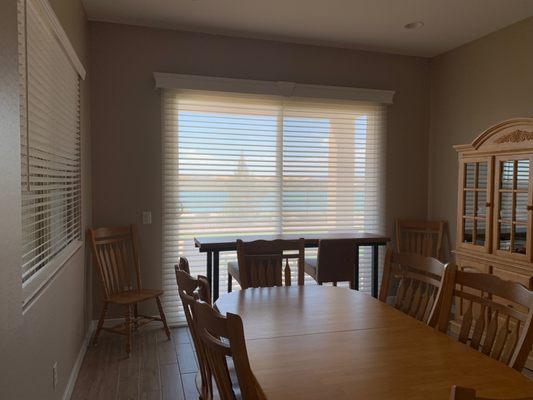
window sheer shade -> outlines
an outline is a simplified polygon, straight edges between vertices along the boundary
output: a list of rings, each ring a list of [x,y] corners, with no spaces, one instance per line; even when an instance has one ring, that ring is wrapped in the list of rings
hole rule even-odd
[[[41,270],[48,269],[73,242],[81,240],[81,160],[79,75],[67,51],[61,42],[50,18],[48,5],[39,0],[27,0],[19,7],[19,38],[21,82],[21,172],[22,194],[22,278],[24,287],[29,285]]]
[[[169,89],[163,91],[163,177],[164,181],[163,250],[163,284],[165,291],[164,304],[167,316],[174,324],[183,322],[183,314],[177,296],[173,267],[179,256],[185,256],[190,260],[192,274],[205,274],[205,255],[194,248],[193,236],[298,233],[304,237],[319,233],[365,231],[382,233],[383,229],[383,165],[385,106],[359,102],[288,98],[276,96],[249,95]],[[361,272],[360,290],[370,291],[371,251],[360,249]],[[224,252],[220,254],[220,289],[227,288],[227,261],[236,259],[235,254]],[[305,254],[314,253],[308,249]]]

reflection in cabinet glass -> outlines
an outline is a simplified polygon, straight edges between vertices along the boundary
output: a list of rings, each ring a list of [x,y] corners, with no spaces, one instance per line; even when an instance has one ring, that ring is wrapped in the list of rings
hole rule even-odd
[[[529,176],[530,164],[529,159],[512,159],[499,161],[499,168],[500,172],[498,190],[499,201],[498,218],[498,230],[497,237],[498,242],[497,249],[503,251],[520,254],[526,254],[527,250],[527,232],[529,188]]]
[[[486,241],[486,231],[487,225],[486,220],[488,161],[477,161],[475,162],[464,162],[463,209],[462,211],[463,219],[462,242],[480,246],[484,246]]]

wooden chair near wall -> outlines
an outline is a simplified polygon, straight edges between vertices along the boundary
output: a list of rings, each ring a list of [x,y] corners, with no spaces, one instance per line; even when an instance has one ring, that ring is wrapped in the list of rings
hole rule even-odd
[[[87,234],[87,240],[91,249],[94,263],[102,288],[102,298],[103,304],[100,318],[92,342],[96,346],[101,329],[126,336],[125,347],[128,356],[131,351],[131,340],[132,330],[152,321],[161,321],[167,336],[170,340],[170,333],[160,299],[164,290],[143,288],[141,282],[139,253],[138,232],[135,224],[128,227],[88,229]],[[103,327],[104,321],[110,304],[115,304],[124,308],[124,323],[119,324],[112,327]],[[159,312],[159,317],[147,316],[138,314],[138,303],[155,299]]]
[[[266,287],[281,286],[284,284],[289,287],[292,283],[292,275],[289,262],[291,259],[296,260],[297,266],[297,285],[304,285],[305,240],[301,238],[297,240],[285,240],[279,239],[270,241],[264,240],[259,240],[248,242],[244,242],[240,239],[236,242],[238,262],[228,262],[228,291],[231,291],[232,278],[235,278],[240,285],[242,289],[253,287]]]
[[[436,258],[440,260],[444,260],[444,249],[443,245],[446,225],[445,221],[406,220],[403,219],[397,219],[395,223],[395,231],[396,251],[399,253],[414,253]]]
[[[322,239],[319,243],[317,258],[305,258],[305,272],[313,278],[320,285],[330,282],[336,287],[338,282],[349,282],[350,288],[355,289],[355,280],[359,278],[355,276],[356,244],[353,239]]]
[[[189,273],[190,270],[187,258],[180,257],[179,264],[175,266],[175,272],[178,289],[178,293],[182,302],[184,311],[195,349],[199,366],[200,383],[198,384],[198,388],[200,395],[200,399],[205,400],[213,399],[215,397],[212,384],[212,375],[210,371],[203,346],[198,336],[194,311],[194,304],[197,300],[201,300],[211,305],[209,284],[207,278],[199,275],[195,280]]]
[[[515,282],[503,280],[495,275],[468,271],[459,271],[455,265],[451,265],[447,270],[445,275],[441,308],[437,328],[447,334],[452,320],[460,327],[458,337],[459,341],[521,372],[533,345],[533,293],[524,286]],[[455,299],[455,308],[459,315],[452,319],[451,312]]]
[[[412,253],[399,253],[388,248],[385,256],[383,276],[378,300],[387,303],[392,299],[393,307],[433,327],[438,323],[439,309],[442,295],[443,277],[448,265],[434,258]]]
[[[193,306],[197,325],[199,339],[202,343],[210,370],[213,375],[218,391],[221,400],[233,400],[237,399],[252,400],[267,400],[251,369],[249,362],[246,346],[242,321],[238,315],[228,313],[226,318],[207,303],[196,301]],[[234,369],[236,376],[232,378],[230,370]],[[228,365],[228,357],[232,362],[233,366]]]
[[[484,397],[477,397],[475,389],[467,388],[454,385],[451,390],[450,396],[449,400],[511,400],[511,399],[504,399],[500,398],[496,399],[494,398],[492,399]],[[518,399],[518,398],[512,399],[514,400],[533,400],[532,396],[527,398],[522,398]]]

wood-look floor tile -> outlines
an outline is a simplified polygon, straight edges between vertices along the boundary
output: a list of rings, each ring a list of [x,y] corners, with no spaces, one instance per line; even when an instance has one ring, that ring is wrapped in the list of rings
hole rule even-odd
[[[186,374],[182,374],[181,376],[183,387],[184,392],[186,400],[198,400],[199,396],[198,391],[196,385],[196,373],[188,373]]]
[[[97,347],[89,346],[78,377],[71,400],[105,400],[109,399],[154,400],[198,400],[198,395],[195,383],[195,374],[198,368],[189,331],[185,328],[178,328],[172,329],[172,339],[168,340],[164,332],[158,328],[146,327],[134,333],[132,340],[132,352],[128,359],[125,354],[123,337],[103,332]]]
[[[177,364],[169,364],[160,366],[161,382],[161,388],[162,396],[163,400],[184,400],[185,398],[183,387],[178,366]]]
[[[141,339],[140,334],[135,334],[132,343],[132,350],[129,358],[125,358],[119,362],[118,397],[119,400],[139,400],[140,372],[142,355],[141,352]]]
[[[165,334],[157,336],[157,349],[159,365],[173,364],[177,364],[177,356],[175,346],[172,340],[168,340]]]
[[[148,331],[147,329],[141,337],[141,351],[142,361],[140,371],[140,391],[141,393],[157,391],[161,389],[160,380],[160,374],[159,365],[157,357],[157,348],[156,337],[154,331]]]
[[[175,328],[171,330],[172,334],[172,338],[175,344],[176,343],[190,343],[190,337],[188,328],[182,327],[178,328]]]
[[[193,346],[189,343],[182,343],[176,345],[176,349],[179,367],[181,373],[183,374],[196,372],[198,370],[198,366],[195,353],[194,354]]]

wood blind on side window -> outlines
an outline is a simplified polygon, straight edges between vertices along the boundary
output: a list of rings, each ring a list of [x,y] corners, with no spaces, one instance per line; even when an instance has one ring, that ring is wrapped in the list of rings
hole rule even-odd
[[[22,285],[28,285],[42,270],[47,268],[72,242],[81,240],[81,149],[80,126],[80,75],[61,39],[58,35],[57,20],[51,17],[49,5],[41,0],[21,1],[19,9],[19,49],[21,80],[21,173],[22,195]]]

